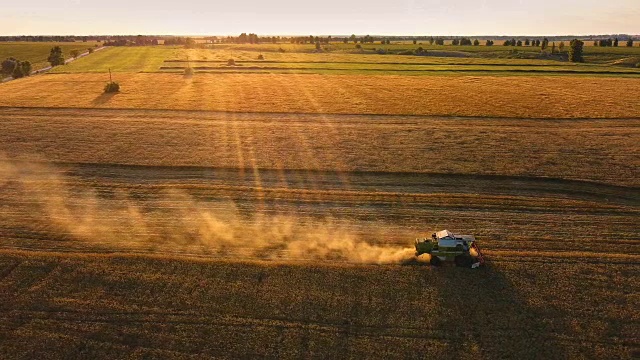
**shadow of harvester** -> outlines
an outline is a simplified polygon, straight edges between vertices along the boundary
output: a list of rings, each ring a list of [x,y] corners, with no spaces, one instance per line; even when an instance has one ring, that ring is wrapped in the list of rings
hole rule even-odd
[[[444,269],[436,276],[430,276],[426,281],[427,285],[438,292],[442,311],[436,326],[440,329],[446,329],[449,334],[455,334],[448,345],[451,358],[503,358],[526,359],[542,358],[547,359],[565,358],[566,351],[558,336],[558,332],[541,311],[530,306],[508,278],[499,270],[490,264],[477,270],[457,268]]]

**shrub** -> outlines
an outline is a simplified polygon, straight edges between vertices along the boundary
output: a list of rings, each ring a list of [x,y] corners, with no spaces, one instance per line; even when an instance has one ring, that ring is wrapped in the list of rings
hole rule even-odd
[[[186,67],[184,71],[184,75],[188,76],[192,76],[194,73],[194,69],[190,67]]]
[[[227,66],[235,66],[236,64],[234,59],[228,59],[227,64]]]
[[[70,56],[75,59],[76,58],[80,55],[80,52],[77,50],[74,50],[70,51]]]
[[[114,93],[119,92],[120,88],[119,84],[116,82],[109,82],[111,83],[107,83],[104,89],[104,92],[107,93]]]
[[[355,47],[357,49],[362,49],[362,46],[360,44],[356,44]]]
[[[93,48],[88,48],[88,53],[91,54],[95,51],[94,50]]]
[[[257,59],[260,60],[264,60],[264,56],[261,54],[260,53]]]
[[[285,53],[285,50],[284,49],[280,47],[278,50],[280,53]]]

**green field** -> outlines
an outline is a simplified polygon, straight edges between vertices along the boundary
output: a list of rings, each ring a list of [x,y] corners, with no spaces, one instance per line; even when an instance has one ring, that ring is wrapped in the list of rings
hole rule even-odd
[[[47,61],[51,48],[55,46],[60,46],[66,59],[70,58],[70,51],[77,50],[83,52],[99,43],[95,42],[76,42],[72,43],[66,42],[61,43],[57,42],[0,42],[0,59],[4,60],[6,58],[13,57],[23,61],[30,61],[34,71],[48,66],[50,64]]]
[[[157,71],[160,67],[165,59],[175,57],[177,52],[186,50],[181,48],[159,46],[153,47],[149,46],[147,47],[111,47],[86,57],[64,66],[55,68],[52,72],[57,73],[74,72],[72,73],[94,72],[105,73],[110,69],[115,72],[148,72]]]
[[[558,60],[542,59],[498,58],[474,57],[474,53],[467,53],[462,57],[443,51],[427,56],[364,53],[352,54],[340,50],[315,53],[309,51],[310,45],[269,44],[252,46],[240,45],[222,45],[209,49],[185,49],[181,47],[113,47],[79,60],[71,64],[54,69],[53,73],[105,73],[110,69],[115,72],[183,72],[185,68],[191,67],[200,72],[246,72],[291,73],[344,74],[369,74],[420,75],[448,74],[487,75],[593,75],[616,76],[640,76],[640,69],[626,66],[616,66],[601,64],[576,64]],[[281,45],[288,49],[283,52],[269,52]],[[236,60],[235,66],[226,66],[229,59]],[[257,60],[260,55],[265,60]]]

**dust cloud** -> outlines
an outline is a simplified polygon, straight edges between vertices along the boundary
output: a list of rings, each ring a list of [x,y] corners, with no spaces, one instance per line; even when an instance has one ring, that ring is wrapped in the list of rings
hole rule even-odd
[[[29,204],[28,214],[40,228],[45,227],[49,233],[100,247],[120,250],[150,248],[159,253],[168,252],[188,253],[194,249],[209,254],[235,258],[282,260],[331,260],[365,264],[395,264],[419,262],[415,257],[413,248],[373,244],[360,238],[350,230],[350,224],[333,219],[313,220],[296,216],[280,216],[261,213],[247,215],[232,201],[201,201],[183,191],[164,188],[142,197],[137,193],[135,183],[111,187],[101,183],[94,184],[65,175],[63,170],[43,163],[23,162],[8,159],[0,154],[0,193],[8,192],[22,204]],[[381,240],[384,235],[372,231],[372,239]]]

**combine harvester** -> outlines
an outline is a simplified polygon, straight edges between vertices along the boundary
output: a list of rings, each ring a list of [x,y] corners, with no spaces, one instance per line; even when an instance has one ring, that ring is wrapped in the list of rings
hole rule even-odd
[[[431,254],[430,265],[438,266],[444,261],[449,261],[453,260],[458,267],[476,268],[485,263],[484,257],[476,244],[474,235],[465,235],[453,234],[447,230],[443,230],[432,234],[432,238],[416,239],[415,243],[416,257],[425,254]]]

